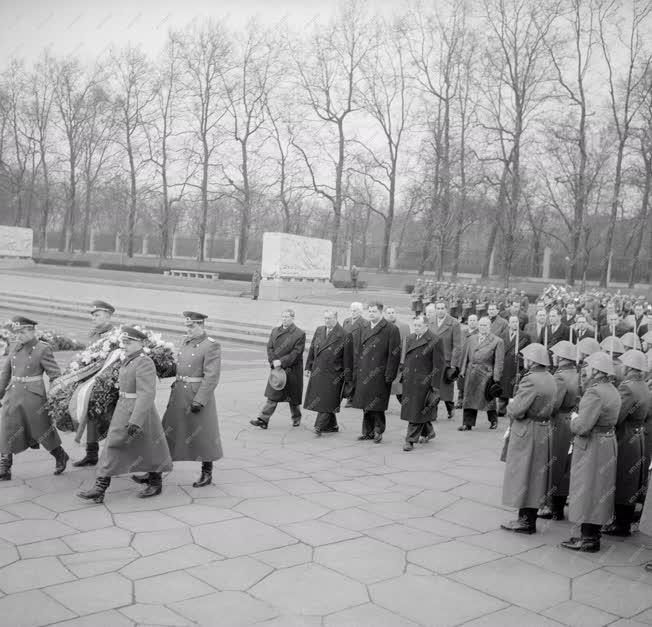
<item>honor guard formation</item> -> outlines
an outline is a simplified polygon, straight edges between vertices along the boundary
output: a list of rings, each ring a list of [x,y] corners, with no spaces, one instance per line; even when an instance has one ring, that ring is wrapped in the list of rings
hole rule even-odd
[[[362,410],[359,441],[381,445],[392,395],[400,405],[400,419],[406,422],[404,452],[433,441],[439,406],[443,401],[446,419],[454,420],[456,408],[463,410],[459,431],[468,433],[477,427],[478,412],[486,413],[489,431],[497,429],[500,418],[506,418],[504,436],[497,435],[496,450],[505,464],[502,504],[518,511],[516,519],[500,525],[506,532],[536,534],[538,518],[559,521],[567,518],[576,525],[577,534],[560,544],[571,551],[598,552],[602,534],[627,537],[636,529],[652,536],[652,503],[645,498],[652,459],[652,401],[650,305],[644,300],[603,293],[576,293],[550,285],[532,307],[525,292],[418,280],[411,295],[413,318],[410,324],[399,320],[395,309],[378,302],[351,303],[350,316],[340,323],[335,309],[324,311],[324,324],[315,330],[304,362],[306,333],[295,324],[295,312],[288,308],[281,313],[281,325],[272,329],[267,346],[269,373],[259,414],[249,424],[267,430],[279,403],[289,403],[291,425],[300,427],[303,408],[315,413],[314,436],[339,433],[337,416],[342,406]],[[85,456],[73,465],[96,467],[96,485],[77,496],[101,504],[112,477],[127,474],[144,487],[138,496],[146,498],[161,494],[164,474],[178,461],[199,461],[201,470],[194,488],[211,485],[214,461],[223,457],[215,399],[221,364],[220,345],[204,330],[205,313],[183,312],[186,334],[176,355],[176,374],[162,420],[155,407],[157,370],[146,346],[147,335],[136,326],[122,326],[117,402],[107,410],[108,431],[101,455],[97,428],[88,426]],[[64,472],[69,458],[46,408],[45,372],[54,391],[61,373],[49,345],[35,338],[35,321],[18,315],[11,320],[14,339],[1,371],[0,480],[11,480],[13,455],[42,445],[55,459],[55,475]],[[115,308],[97,300],[90,309],[95,325],[88,338],[92,343],[115,331],[112,321]]]

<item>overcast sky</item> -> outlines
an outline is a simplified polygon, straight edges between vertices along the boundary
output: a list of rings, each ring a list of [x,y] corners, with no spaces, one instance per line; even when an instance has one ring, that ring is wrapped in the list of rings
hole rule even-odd
[[[337,4],[334,0],[0,0],[0,59],[17,56],[32,62],[48,45],[55,56],[71,54],[96,57],[113,44],[119,47],[129,42],[141,44],[146,52],[154,54],[161,49],[168,28],[183,26],[196,16],[228,17],[233,25],[241,24],[251,17],[258,15],[264,21],[278,22],[285,18],[293,25],[300,28],[316,17],[321,21],[327,21]],[[373,0],[370,4],[375,7],[387,9],[398,4],[391,0]]]

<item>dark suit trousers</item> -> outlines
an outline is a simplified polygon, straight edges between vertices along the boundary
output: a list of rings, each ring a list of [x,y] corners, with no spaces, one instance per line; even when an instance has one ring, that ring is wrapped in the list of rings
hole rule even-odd
[[[365,435],[374,435],[374,433],[384,433],[386,425],[385,411],[366,411],[363,413],[362,434]]]
[[[264,406],[260,413],[259,419],[264,421],[264,422],[268,423],[277,406],[278,402],[267,399]],[[300,405],[294,405],[290,404],[291,415],[293,419],[301,418]]]
[[[419,423],[415,423],[409,422],[408,424],[406,436],[406,442],[417,443],[422,435],[424,437],[431,435],[435,431],[431,422]]]
[[[332,412],[319,412],[317,416],[315,421],[314,428],[323,431],[338,428],[338,422],[337,424],[336,414]]]
[[[477,414],[478,410],[468,408],[463,410],[463,424],[469,426],[475,426],[476,422]],[[497,414],[495,409],[487,409],[487,416],[490,423],[497,422]]]

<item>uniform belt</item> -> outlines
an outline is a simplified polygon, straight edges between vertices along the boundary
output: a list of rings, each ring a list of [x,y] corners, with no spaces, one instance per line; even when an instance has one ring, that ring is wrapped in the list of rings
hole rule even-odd
[[[120,392],[119,395],[122,398],[130,399],[134,399],[137,398],[137,393],[132,393]]]
[[[188,383],[196,383],[201,382],[203,381],[203,377],[198,377],[180,376],[175,377],[178,381],[182,381]]]
[[[549,423],[551,418],[547,417],[537,417],[527,416],[527,418],[534,422],[541,423]]]
[[[18,377],[12,377],[12,380],[15,382],[25,383],[42,381],[43,379],[42,375],[38,376]]]
[[[611,435],[615,433],[614,428],[613,426],[596,426],[593,428],[593,432],[600,434],[607,435]]]

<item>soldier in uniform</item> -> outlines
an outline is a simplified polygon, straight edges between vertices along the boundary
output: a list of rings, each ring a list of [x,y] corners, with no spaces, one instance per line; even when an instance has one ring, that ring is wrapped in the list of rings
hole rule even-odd
[[[641,343],[637,335],[632,332],[628,332],[623,335],[620,339],[624,349],[626,353],[629,350],[641,350]]]
[[[440,300],[435,304],[426,308],[427,323],[432,334],[437,338],[441,339],[441,345],[444,351],[445,368],[440,389],[441,400],[445,403],[448,415],[448,419],[452,419],[454,414],[454,383],[460,373],[461,352],[462,346],[461,327],[458,321],[447,314],[445,302]]]
[[[219,382],[221,365],[221,348],[218,342],[207,335],[204,327],[207,316],[202,313],[187,311],[182,313],[185,319],[186,334],[177,356],[177,368],[176,379],[172,386],[170,397],[163,419],[163,426],[171,456],[173,461],[201,461],[201,476],[192,486],[196,488],[210,485],[212,481],[213,462],[223,457],[215,398],[215,390]]]
[[[608,336],[599,344],[602,351],[609,355],[612,360],[613,368],[613,380],[617,388],[624,378],[624,368],[620,360],[620,356],[625,352],[625,348],[623,345],[621,340],[616,336]]]
[[[306,336],[305,332],[297,327],[294,322],[295,312],[291,309],[285,309],[281,315],[281,325],[272,329],[267,345],[267,356],[271,369],[283,369],[286,374],[286,383],[283,389],[276,391],[268,381],[265,392],[267,400],[258,417],[249,422],[253,425],[267,430],[269,421],[279,402],[289,402],[293,427],[300,427],[301,415],[300,408],[303,390],[303,357]]]
[[[506,435],[508,440],[502,502],[505,506],[518,508],[518,519],[501,525],[502,528],[516,533],[531,534],[536,532],[537,509],[543,504],[549,487],[550,445],[552,437],[550,419],[553,410],[556,391],[556,386],[553,376],[546,370],[550,366],[548,351],[540,344],[535,343],[527,346],[521,351],[527,371],[521,379],[517,393],[507,408],[507,415],[510,419],[510,427]]]
[[[551,483],[546,506],[538,514],[538,518],[549,519],[559,521],[564,520],[564,510],[569,493],[570,473],[568,453],[572,439],[572,434],[570,428],[571,413],[575,410],[579,401],[579,382],[576,364],[578,357],[578,351],[569,341],[563,340],[555,345],[552,350],[557,367],[553,376],[557,387],[553,414],[551,419],[552,431]]]
[[[354,408],[363,409],[362,433],[358,440],[373,440],[377,443],[382,442],[382,437],[385,430],[385,414],[388,404],[392,383],[396,377],[400,361],[401,346],[400,333],[397,327],[382,317],[383,305],[378,302],[371,302],[368,306],[369,325],[357,330],[353,335],[351,346],[345,353],[345,375],[348,381],[354,382],[354,386],[352,403]]]
[[[581,535],[561,543],[562,547],[572,550],[586,552],[596,552],[600,550],[601,527],[612,519],[614,508],[614,493],[616,480],[617,450],[614,428],[617,423],[621,404],[620,396],[612,381],[614,370],[612,360],[604,353],[599,351],[585,358],[587,380],[584,393],[580,401],[578,412],[571,417],[571,430],[574,435],[570,480],[569,519],[581,526]]]
[[[93,327],[89,333],[89,342],[93,343],[103,338],[114,329],[112,319],[115,309],[112,305],[104,301],[97,300],[91,303],[91,315],[94,323]],[[98,432],[97,421],[88,421],[86,428],[86,453],[84,457],[72,464],[75,467],[95,466],[98,462],[99,448],[99,436]]]
[[[625,368],[624,379],[618,388],[621,400],[621,405],[616,428],[617,451],[617,463],[615,501],[615,520],[603,528],[602,532],[608,535],[626,537],[631,535],[630,527],[634,519],[636,504],[645,490],[647,476],[646,453],[646,444],[644,426],[650,406],[650,396],[645,377],[648,370],[647,357],[639,350],[630,350],[622,355],[621,361]]]
[[[112,477],[130,472],[148,472],[147,487],[137,495],[143,498],[159,495],[162,490],[162,473],[172,471],[172,461],[160,418],[155,406],[155,399],[157,378],[155,365],[151,358],[143,352],[143,343],[147,338],[146,334],[132,327],[124,327],[122,339],[126,356],[120,367],[119,376],[120,395],[111,420],[106,444],[98,462],[95,487],[77,494],[82,499],[102,503]]]
[[[304,401],[304,408],[318,413],[314,427],[314,432],[317,437],[326,432],[339,432],[336,414],[340,410],[344,381],[344,356],[346,333],[337,320],[337,313],[328,309],[324,314],[324,325],[317,328],[312,339],[305,367],[305,373],[309,378]]]
[[[414,333],[408,337],[402,371],[403,399],[401,407],[401,419],[408,422],[404,451],[410,451],[419,440],[427,442],[436,436],[432,423],[439,400],[439,388],[444,367],[443,352],[439,341],[431,334],[422,316],[414,321]]]
[[[17,316],[12,319],[12,331],[17,335],[17,343],[13,345],[8,358],[3,364],[0,373],[0,399],[3,405],[2,409],[0,429],[0,480],[10,480],[13,455],[29,448],[38,449],[41,444],[55,459],[55,476],[65,471],[69,457],[61,445],[60,437],[45,408],[46,396],[43,373],[53,382],[61,373],[49,344],[37,339],[35,331],[36,321],[21,316]]]

